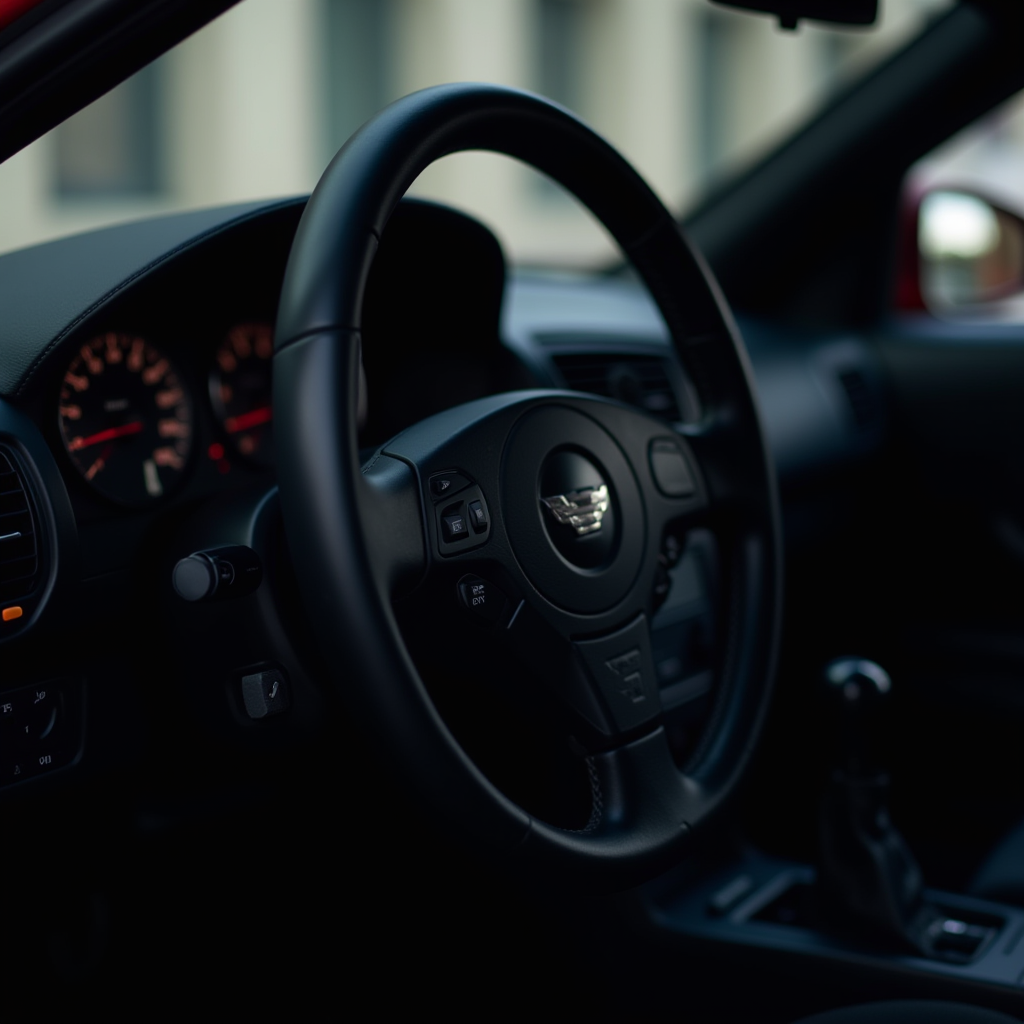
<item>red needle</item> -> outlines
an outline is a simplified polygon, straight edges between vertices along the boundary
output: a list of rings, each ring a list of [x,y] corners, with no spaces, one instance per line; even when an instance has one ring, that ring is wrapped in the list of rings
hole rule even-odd
[[[224,423],[225,432],[233,433],[249,429],[269,422],[272,418],[272,410],[270,406],[264,406],[235,417],[227,418]]]
[[[70,450],[79,450],[96,444],[141,432],[144,427],[143,421],[133,421],[118,427],[108,429],[83,438],[73,438],[69,445]]]

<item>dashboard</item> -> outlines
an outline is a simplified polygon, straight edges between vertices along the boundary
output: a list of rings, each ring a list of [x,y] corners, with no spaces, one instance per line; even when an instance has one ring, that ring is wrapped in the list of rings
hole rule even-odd
[[[174,655],[188,650],[197,629],[170,593],[170,557],[187,553],[204,508],[262,494],[259,515],[273,519],[272,325],[290,243],[305,203],[302,198],[182,214],[89,233],[0,257],[0,503],[0,523],[12,524],[0,538],[0,637],[10,668],[0,686],[6,733],[0,743],[1,795],[26,788],[14,784],[71,766],[131,763],[127,747],[144,742],[130,721],[172,704],[203,705],[214,690],[222,695],[222,713],[206,716],[215,728],[251,727],[239,710],[238,677],[227,641],[195,639],[196,648],[229,652],[192,674],[206,681],[175,691]],[[498,241],[482,224],[444,207],[407,200],[387,226],[368,286],[364,315],[366,402],[360,445],[369,452],[410,423],[455,404],[496,392],[539,386],[591,392],[633,405],[670,424],[696,423],[701,415],[699,392],[677,359],[657,308],[627,271],[585,275],[507,270]],[[878,359],[857,337],[783,336],[766,324],[742,322],[789,522],[801,521],[790,542],[807,534],[800,517],[814,516],[827,528],[829,512],[813,504],[814,480],[877,453],[887,426]],[[656,666],[675,752],[684,760],[710,707],[717,628],[718,570],[714,536],[697,529],[671,570],[671,587],[652,627]],[[266,664],[289,663],[299,723],[317,719],[314,661],[294,607],[278,609],[293,635]],[[279,535],[271,543],[280,600],[298,605]]]

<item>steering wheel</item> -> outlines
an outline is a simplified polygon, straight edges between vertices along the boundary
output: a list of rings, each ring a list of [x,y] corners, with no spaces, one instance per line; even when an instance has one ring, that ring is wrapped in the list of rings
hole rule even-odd
[[[496,86],[459,83],[427,89],[392,104],[354,134],[327,168],[301,218],[289,259],[279,306],[274,373],[275,437],[284,524],[294,567],[330,676],[423,800],[498,854],[604,885],[630,885],[665,868],[734,790],[747,765],[769,701],[782,610],[778,497],[744,349],[712,276],[660,201],[621,154],[567,111],[535,95]],[[620,403],[574,392],[520,391],[471,402],[426,419],[393,438],[363,466],[357,444],[362,308],[368,273],[388,218],[413,181],[434,159],[463,150],[489,150],[515,157],[554,178],[582,201],[617,240],[657,302],[702,402],[701,421],[682,432]],[[594,810],[583,829],[562,828],[532,816],[497,788],[464,752],[436,708],[403,640],[392,602],[397,592],[427,592],[457,645],[460,630],[484,629],[497,659],[513,649],[530,663],[529,698],[537,715],[567,715],[589,770]],[[683,771],[676,767],[663,726],[649,632],[664,538],[709,524],[722,546],[725,624],[716,702],[699,747]]]

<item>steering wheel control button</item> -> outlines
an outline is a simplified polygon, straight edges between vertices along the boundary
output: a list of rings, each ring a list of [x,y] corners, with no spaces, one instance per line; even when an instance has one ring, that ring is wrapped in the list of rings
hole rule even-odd
[[[479,622],[490,625],[496,623],[501,617],[507,603],[505,595],[495,584],[478,576],[468,575],[462,577],[458,583],[458,592],[462,606]]]
[[[672,439],[657,439],[652,441],[649,450],[649,461],[652,475],[658,488],[665,497],[680,498],[692,496],[697,489],[694,477],[686,458],[678,445]]]
[[[468,482],[455,500],[435,507],[438,545],[441,556],[448,556],[478,547],[488,540],[490,532],[490,520],[486,502],[479,486]]]
[[[608,636],[599,639],[575,642],[575,648],[582,657],[607,706],[612,723],[621,732],[631,731],[657,718],[661,711],[646,617],[641,615],[629,625]]]
[[[429,486],[432,497],[436,500],[444,499],[461,491],[470,485],[471,481],[463,474],[456,471],[452,471],[433,475],[430,479]]]
[[[475,532],[479,533],[486,532],[488,525],[487,513],[480,500],[470,502],[468,508],[470,521]]]
[[[257,720],[286,711],[290,704],[287,679],[283,671],[275,668],[248,674],[242,677],[242,693],[245,709],[251,719]]]
[[[194,553],[178,561],[172,572],[172,584],[175,591],[182,599],[192,602],[237,598],[251,593],[257,589],[262,581],[263,572],[261,560],[255,551],[245,546],[236,545]]]
[[[468,536],[468,525],[465,517],[461,514],[454,514],[441,517],[444,531],[444,540],[451,542],[462,539]]]

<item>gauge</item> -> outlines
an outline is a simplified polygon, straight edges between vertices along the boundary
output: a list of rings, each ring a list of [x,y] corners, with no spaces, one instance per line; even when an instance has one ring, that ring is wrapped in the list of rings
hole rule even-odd
[[[84,344],[69,366],[62,383],[59,404],[59,426],[64,445],[74,465],[91,486],[106,497],[122,503],[136,505],[157,500],[179,482],[187,464],[193,435],[192,403],[182,379],[169,359],[143,338],[129,334],[109,332]]]
[[[236,325],[227,334],[218,348],[210,381],[211,402],[231,445],[240,455],[261,466],[270,466],[272,462],[271,370],[273,350],[273,333],[270,324],[254,322]]]

